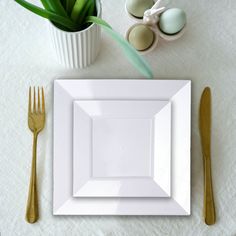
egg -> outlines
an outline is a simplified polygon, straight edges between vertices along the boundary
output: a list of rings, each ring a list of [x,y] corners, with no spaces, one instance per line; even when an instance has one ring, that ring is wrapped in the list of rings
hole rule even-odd
[[[159,27],[161,31],[167,34],[175,34],[182,30],[186,23],[186,14],[182,9],[176,8],[172,8],[167,10],[160,15],[159,23]]]
[[[127,0],[126,3],[126,7],[128,12],[132,15],[136,17],[142,18],[144,14],[144,12],[148,9],[150,9],[153,5],[154,4],[153,0]]]
[[[140,24],[133,27],[130,31],[130,32],[128,36],[128,40],[133,47],[138,50],[141,51],[148,49],[153,43],[154,41],[154,34],[152,30],[148,27]]]

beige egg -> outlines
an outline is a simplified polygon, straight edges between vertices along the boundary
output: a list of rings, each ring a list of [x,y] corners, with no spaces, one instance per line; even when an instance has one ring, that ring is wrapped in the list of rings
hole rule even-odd
[[[126,3],[126,7],[129,13],[136,17],[142,18],[144,14],[144,12],[148,9],[150,9],[153,5],[154,4],[153,0],[127,0]]]
[[[131,29],[129,34],[128,36],[128,40],[133,47],[140,51],[146,50],[147,49],[152,45],[154,41],[154,36],[155,38],[153,31],[148,27],[144,25],[136,25],[135,27]]]

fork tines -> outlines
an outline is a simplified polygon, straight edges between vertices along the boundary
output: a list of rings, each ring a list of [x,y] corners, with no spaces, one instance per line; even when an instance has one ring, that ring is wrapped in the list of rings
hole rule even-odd
[[[29,99],[28,112],[30,113],[34,112],[35,114],[35,112],[40,113],[45,113],[45,107],[44,94],[44,90],[42,86],[41,90],[39,86],[38,88],[37,95],[37,101],[36,100],[36,90],[34,86],[33,89],[33,108],[32,105],[32,100],[31,87],[29,87]],[[40,93],[40,89],[41,91],[41,96]],[[39,98],[43,97],[42,98],[42,99]],[[36,102],[37,103],[37,107],[36,104]]]

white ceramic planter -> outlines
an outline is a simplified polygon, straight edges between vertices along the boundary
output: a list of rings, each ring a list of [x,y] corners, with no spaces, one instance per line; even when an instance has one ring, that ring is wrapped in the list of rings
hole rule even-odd
[[[95,24],[92,24],[87,28],[81,31],[75,32],[68,32],[61,30],[50,23],[49,26],[52,39],[55,50],[60,63],[68,68],[76,69],[77,68],[83,68],[88,66],[93,63],[98,54],[100,48],[101,38],[101,30],[99,26]],[[100,18],[101,14],[101,5],[100,0],[96,1],[97,10],[97,14]]]

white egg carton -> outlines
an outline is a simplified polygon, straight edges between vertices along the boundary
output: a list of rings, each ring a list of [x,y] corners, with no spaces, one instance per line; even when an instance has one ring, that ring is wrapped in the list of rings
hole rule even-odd
[[[160,37],[166,41],[171,42],[169,41],[174,41],[182,37],[186,30],[186,23],[185,26],[178,33],[174,34],[167,34],[163,32],[160,28],[158,23],[160,14],[170,9],[165,6],[160,7],[161,1],[164,1],[162,0],[158,0],[154,3],[153,7],[145,12],[150,11],[154,12],[154,14],[150,14],[150,16],[145,18],[145,16],[142,18],[135,17],[134,15],[130,14],[125,3],[125,9],[129,17],[136,22],[135,24],[130,27],[127,31],[125,36],[127,40],[130,32],[135,26],[140,25],[145,25],[150,28],[153,32],[155,37],[154,41],[150,47],[145,50],[141,51],[140,52],[139,50],[140,54],[145,54],[149,53],[154,50],[157,46],[158,45],[159,37]]]

